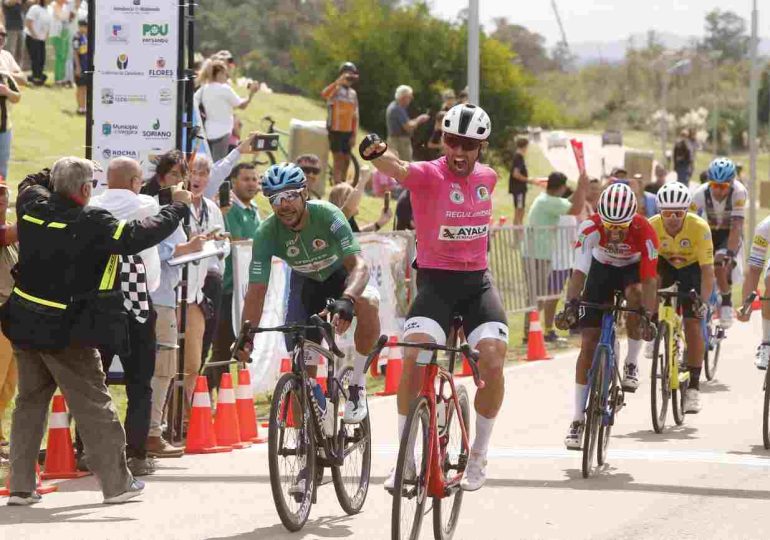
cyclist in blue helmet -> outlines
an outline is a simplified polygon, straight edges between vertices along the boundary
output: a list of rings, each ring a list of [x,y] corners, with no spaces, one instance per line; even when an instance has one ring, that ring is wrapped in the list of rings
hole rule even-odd
[[[718,157],[711,162],[707,172],[708,182],[700,186],[693,195],[693,208],[702,217],[708,221],[711,230],[715,259],[715,271],[717,286],[721,295],[720,320],[722,326],[726,328],[732,325],[733,319],[731,288],[731,276],[742,247],[742,231],[748,199],[748,192],[742,183],[736,180],[737,175],[736,167],[733,161],[726,157]]]
[[[347,424],[359,424],[368,414],[364,370],[366,358],[380,336],[379,307],[379,293],[369,282],[369,268],[361,253],[361,249],[343,212],[331,203],[321,200],[308,200],[307,181],[303,171],[294,163],[282,163],[270,167],[263,176],[261,183],[264,195],[268,197],[274,213],[261,223],[253,239],[253,251],[249,277],[249,285],[241,319],[256,325],[261,319],[274,256],[284,260],[292,269],[286,324],[305,323],[310,316],[325,311],[327,298],[334,299],[332,323],[340,335],[348,329],[354,316],[359,319],[354,336],[356,354],[343,419]],[[319,357],[310,352],[307,360],[309,377],[315,377]],[[304,478],[301,474],[294,487],[300,493],[304,488]],[[320,335],[308,333],[308,338],[320,343]]]

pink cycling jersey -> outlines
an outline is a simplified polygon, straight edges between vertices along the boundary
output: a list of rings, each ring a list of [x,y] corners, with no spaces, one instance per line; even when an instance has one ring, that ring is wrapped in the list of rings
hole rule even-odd
[[[488,166],[476,163],[472,172],[468,177],[459,177],[449,170],[445,156],[433,161],[410,163],[406,179],[402,183],[410,192],[417,239],[417,264],[421,268],[461,271],[487,270],[488,262],[487,255],[488,235],[492,211],[491,197],[497,180],[497,173]]]

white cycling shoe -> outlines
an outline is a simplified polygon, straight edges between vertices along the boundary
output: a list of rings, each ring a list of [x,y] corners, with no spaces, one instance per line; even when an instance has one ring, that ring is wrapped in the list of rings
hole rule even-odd
[[[624,390],[632,392],[635,392],[639,385],[639,371],[636,365],[628,363],[624,365],[624,376],[621,384]]]
[[[764,370],[768,369],[768,365],[770,358],[770,343],[763,343],[758,347],[755,359],[755,365],[757,369]]]
[[[582,450],[582,442],[585,426],[585,421],[573,421],[570,425],[567,436],[565,438],[565,445],[568,450]]]
[[[719,318],[721,326],[726,329],[732,327],[734,315],[732,306],[724,306],[724,305],[720,307]]]
[[[688,414],[695,414],[700,412],[701,406],[699,396],[699,391],[692,388],[688,388],[685,393],[684,408],[684,412]]]
[[[390,472],[388,477],[384,483],[384,487],[387,491],[392,492],[395,486],[396,467],[393,467]],[[407,462],[404,477],[405,475],[405,480],[412,480],[416,478],[416,469],[415,465],[413,461]]]
[[[465,491],[475,491],[481,488],[484,484],[486,480],[486,472],[487,460],[485,455],[471,452],[460,486]]]
[[[364,421],[368,414],[368,410],[366,388],[355,385],[349,385],[349,398],[346,402],[343,418],[343,422],[347,424],[359,424]]]

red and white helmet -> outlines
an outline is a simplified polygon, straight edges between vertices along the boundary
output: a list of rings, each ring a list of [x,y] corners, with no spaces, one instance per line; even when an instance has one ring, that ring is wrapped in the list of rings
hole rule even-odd
[[[451,108],[445,115],[443,121],[443,132],[472,139],[481,140],[487,140],[491,133],[491,122],[489,117],[485,111],[480,107],[472,104],[458,104]]]
[[[619,183],[614,183],[604,190],[599,198],[597,210],[602,221],[612,224],[620,224],[629,223],[633,218],[637,210],[637,200],[635,195],[631,189],[627,184]]]

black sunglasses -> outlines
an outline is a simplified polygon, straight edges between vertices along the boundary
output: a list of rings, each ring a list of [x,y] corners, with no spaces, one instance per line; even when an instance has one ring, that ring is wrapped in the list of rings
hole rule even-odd
[[[318,174],[320,173],[320,169],[319,167],[307,166],[303,166],[301,167],[300,167],[303,172],[307,174]]]

